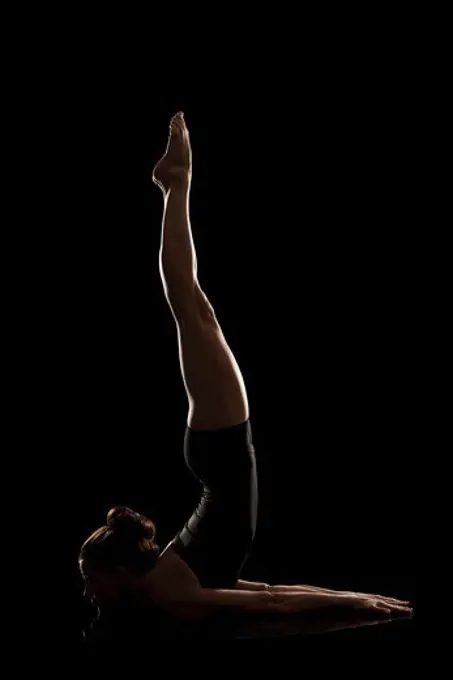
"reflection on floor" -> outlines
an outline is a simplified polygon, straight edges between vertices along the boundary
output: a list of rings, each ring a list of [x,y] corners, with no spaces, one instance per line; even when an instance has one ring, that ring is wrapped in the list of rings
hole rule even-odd
[[[374,626],[380,629],[384,626],[394,627],[411,626],[412,616],[395,616],[390,619],[385,616],[376,617],[374,613],[362,612],[359,618],[356,612],[331,608],[314,613],[281,617],[264,617],[250,616],[239,619],[231,615],[211,618],[207,621],[194,624],[176,622],[145,610],[124,611],[108,616],[99,615],[84,631],[85,647],[88,652],[102,655],[113,648],[117,654],[119,649],[127,655],[147,648],[152,643],[163,641],[179,641],[202,642],[212,640],[274,640],[286,638],[299,639],[306,636],[333,633],[339,631],[356,631]]]

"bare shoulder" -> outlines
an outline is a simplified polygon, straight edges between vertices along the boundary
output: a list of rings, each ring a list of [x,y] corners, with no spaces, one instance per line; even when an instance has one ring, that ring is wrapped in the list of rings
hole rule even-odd
[[[181,569],[186,572],[190,572],[196,578],[194,573],[187,564],[178,554],[174,549],[171,541],[159,555],[157,561],[155,568],[163,572],[169,569]]]
[[[165,549],[161,552],[155,565],[149,575],[149,584],[152,597],[158,602],[162,603],[175,600],[180,601],[189,598],[193,593],[201,588],[200,582],[197,577],[184,560],[180,557],[169,543]]]

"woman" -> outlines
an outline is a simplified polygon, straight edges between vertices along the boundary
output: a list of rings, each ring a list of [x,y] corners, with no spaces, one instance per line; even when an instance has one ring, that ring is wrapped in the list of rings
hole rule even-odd
[[[114,508],[109,512],[106,525],[94,532],[83,544],[80,554],[80,568],[86,582],[86,594],[102,609],[125,603],[148,603],[170,617],[182,620],[201,620],[221,612],[293,613],[335,605],[345,605],[387,613],[412,611],[406,602],[383,596],[334,591],[308,586],[277,586],[240,580],[241,568],[252,546],[256,525],[258,500],[256,468],[246,390],[240,370],[222,332],[213,309],[197,280],[197,263],[189,219],[189,199],[192,168],[189,134],[182,112],[172,118],[166,152],[154,169],[153,179],[163,192],[164,210],[160,256],[160,271],[165,294],[177,327],[181,371],[189,403],[189,409],[185,440],[185,460],[192,472],[203,484],[203,495],[197,508],[182,530],[162,552],[154,540],[155,528],[151,520],[126,508]]]

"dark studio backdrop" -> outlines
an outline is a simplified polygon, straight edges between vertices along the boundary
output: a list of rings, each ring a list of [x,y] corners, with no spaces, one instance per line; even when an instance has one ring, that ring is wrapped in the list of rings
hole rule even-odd
[[[109,507],[124,503],[156,519],[158,542],[164,547],[192,512],[201,491],[184,466],[182,447],[188,405],[180,377],[175,326],[162,291],[158,268],[162,205],[161,193],[150,181],[152,167],[165,149],[170,116],[183,109],[194,146],[191,215],[201,285],[208,296],[242,370],[248,391],[260,486],[260,512],[255,547],[243,578],[317,585],[416,598],[412,480],[418,425],[413,406],[417,379],[414,313],[416,302],[412,254],[417,197],[412,182],[414,156],[410,114],[413,98],[407,76],[411,61],[403,54],[387,62],[384,51],[369,53],[345,50],[340,59],[318,55],[296,73],[251,63],[215,75],[189,69],[163,88],[153,82],[153,72],[106,65],[102,58],[83,68],[68,67],[52,113],[54,131],[62,138],[51,173],[56,215],[62,229],[51,237],[56,255],[51,274],[40,272],[51,294],[47,309],[54,328],[51,340],[42,340],[51,359],[52,446],[65,452],[55,471],[67,491],[64,553],[76,630],[85,616],[77,567],[77,552],[86,535],[103,522]]]

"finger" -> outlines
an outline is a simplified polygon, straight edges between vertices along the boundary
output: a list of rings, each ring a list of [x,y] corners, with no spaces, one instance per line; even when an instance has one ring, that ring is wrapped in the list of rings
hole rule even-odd
[[[395,611],[399,611],[407,613],[411,613],[413,610],[413,608],[408,606],[398,605],[391,605],[392,610]]]
[[[369,609],[376,611],[385,613],[390,615],[391,613],[391,609],[382,603],[380,602],[370,602],[369,605]]]
[[[407,605],[411,602],[407,601],[389,597],[383,597],[375,596],[382,600],[382,601],[387,602],[390,604],[403,605]]]
[[[408,600],[401,600],[394,598],[385,598],[385,600],[391,603],[398,604],[406,605],[410,604],[410,601]]]
[[[374,598],[384,601],[399,604],[409,604],[410,600],[401,600],[396,598],[375,594],[358,593],[358,595],[365,597]]]
[[[411,612],[412,608],[405,605],[402,605],[393,603],[389,603],[381,600],[379,603],[380,604],[392,610],[392,611]]]

